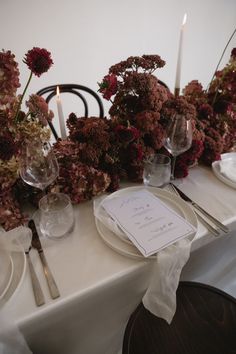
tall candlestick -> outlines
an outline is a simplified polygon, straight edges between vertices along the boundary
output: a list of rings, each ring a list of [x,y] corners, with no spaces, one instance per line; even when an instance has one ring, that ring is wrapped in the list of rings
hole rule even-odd
[[[60,128],[61,134],[61,139],[66,139],[66,131],[64,117],[62,107],[62,103],[61,103],[59,87],[57,85],[57,98],[56,103],[57,101],[57,106],[59,121]]]
[[[180,33],[179,47],[178,52],[177,66],[176,73],[175,90],[175,95],[178,96],[180,91],[180,83],[181,71],[182,59],[183,41],[184,31],[187,18],[187,14],[185,14],[183,20]]]

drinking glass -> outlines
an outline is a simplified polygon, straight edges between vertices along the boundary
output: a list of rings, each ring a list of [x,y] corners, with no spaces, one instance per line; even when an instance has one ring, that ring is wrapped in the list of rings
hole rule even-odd
[[[184,115],[177,114],[171,119],[169,124],[166,130],[167,136],[164,145],[166,149],[170,152],[173,157],[172,162],[171,175],[171,179],[174,180],[175,167],[176,157],[186,151],[191,147],[192,143],[192,127],[191,120],[187,120]]]
[[[58,239],[70,234],[74,226],[74,214],[72,205],[69,196],[65,194],[61,193],[51,193],[41,198],[39,202],[40,216],[40,230],[46,237],[54,239]]]
[[[155,154],[151,156],[150,155],[149,159],[144,162],[143,181],[145,186],[163,187],[170,182],[171,168],[171,161],[169,157],[165,155],[161,154]]]

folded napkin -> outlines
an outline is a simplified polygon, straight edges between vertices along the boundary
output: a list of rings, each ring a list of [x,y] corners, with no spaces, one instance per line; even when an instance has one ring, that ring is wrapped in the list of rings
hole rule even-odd
[[[183,267],[186,263],[190,255],[191,243],[190,239],[183,239],[169,246],[157,253],[155,264],[149,286],[143,298],[143,304],[150,312],[159,317],[165,319],[169,324],[171,322],[176,310],[176,290],[178,286],[181,272]],[[98,219],[108,228],[119,237],[125,241],[127,237],[112,218],[109,216],[101,205],[102,200],[106,197],[102,196],[94,200],[94,216]]]
[[[224,159],[220,161],[219,160],[220,171],[223,175],[229,179],[234,182],[236,182],[236,161],[230,158],[228,159]]]
[[[0,250],[3,250],[7,252],[22,252],[25,246],[29,245],[32,235],[31,230],[27,227],[21,226],[8,231],[1,231],[0,234]]]

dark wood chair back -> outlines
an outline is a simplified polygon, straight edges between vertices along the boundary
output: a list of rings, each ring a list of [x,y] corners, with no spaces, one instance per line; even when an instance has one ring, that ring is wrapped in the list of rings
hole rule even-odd
[[[236,299],[222,291],[211,286],[193,282],[180,282],[177,292],[177,309],[170,326],[166,321],[155,316],[145,309],[142,302],[137,308],[130,318],[126,327],[123,344],[123,354],[225,354],[236,353]]]
[[[38,91],[36,94],[44,97],[47,103],[57,94],[57,86],[59,87],[60,93],[70,93],[75,95],[82,101],[84,108],[84,117],[88,117],[89,113],[88,103],[86,97],[80,92],[86,92],[86,93],[91,95],[97,101],[98,107],[98,115],[100,118],[104,117],[104,111],[103,104],[99,96],[96,92],[89,88],[85,86],[76,84],[56,84],[58,85],[54,85],[46,87]],[[56,140],[58,139],[58,135],[52,122],[49,122],[49,125]]]

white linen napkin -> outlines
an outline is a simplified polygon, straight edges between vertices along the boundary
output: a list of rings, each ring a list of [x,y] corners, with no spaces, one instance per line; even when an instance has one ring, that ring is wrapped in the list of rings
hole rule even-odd
[[[170,325],[176,310],[176,293],[182,269],[188,260],[190,255],[191,241],[187,239],[183,239],[157,253],[157,256],[149,286],[142,300],[145,308],[158,317],[165,319]]]
[[[156,261],[154,266],[152,275],[149,286],[143,298],[143,303],[146,309],[155,315],[166,320],[170,324],[176,311],[176,290],[178,286],[181,272],[189,257],[192,242],[188,239],[183,239],[169,246],[157,253]],[[125,240],[127,237],[123,232],[100,205],[102,201],[106,196],[103,196],[98,198],[94,199],[94,215],[108,228],[119,237]]]
[[[24,246],[29,244],[32,236],[32,232],[31,231],[28,227],[21,226],[8,231],[0,231],[0,249],[5,251],[8,252],[22,252],[24,248]]]
[[[220,171],[223,175],[229,179],[234,182],[236,182],[236,160],[230,159],[224,159],[220,161],[219,160]]]

